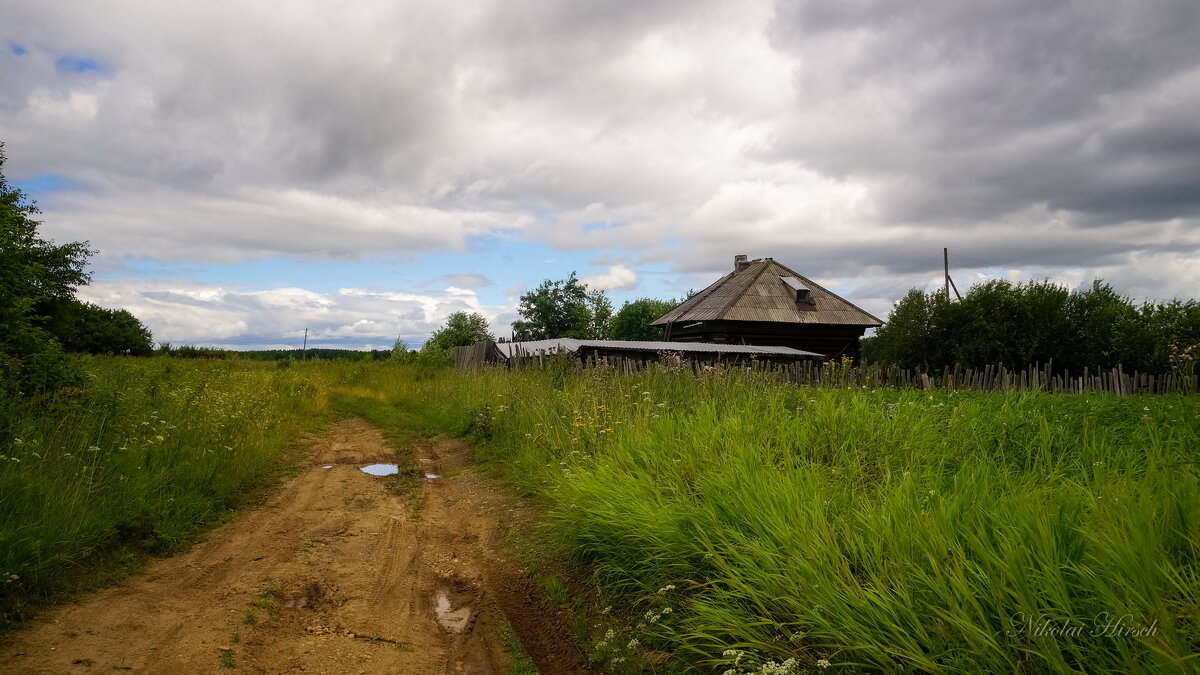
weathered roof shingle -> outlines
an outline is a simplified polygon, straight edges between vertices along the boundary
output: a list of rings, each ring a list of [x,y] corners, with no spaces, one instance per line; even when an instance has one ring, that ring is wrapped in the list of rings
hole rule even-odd
[[[664,325],[670,323],[721,320],[817,324],[856,325],[875,327],[884,324],[881,320],[769,257],[748,262],[744,268],[730,273],[691,297],[651,324]],[[797,302],[795,284],[784,280],[792,276],[808,289],[808,300]]]

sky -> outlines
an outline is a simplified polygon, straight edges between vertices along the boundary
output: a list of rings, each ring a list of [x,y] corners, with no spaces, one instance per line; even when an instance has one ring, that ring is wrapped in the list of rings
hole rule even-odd
[[[943,246],[959,289],[989,278],[1052,280],[1075,288],[1101,277],[1138,301],[1200,296],[1200,4],[1192,0],[1010,0],[675,1],[663,0],[432,2],[364,1],[188,2],[6,0],[0,25],[0,138],[8,155],[5,176],[37,201],[47,238],[91,242],[93,282],[78,293],[84,300],[132,311],[163,341],[244,349],[299,346],[306,328],[310,347],[389,348],[397,338],[417,347],[454,311],[479,311],[506,336],[522,291],[574,272],[615,300],[680,297],[730,272],[734,254],[774,258],[882,317],[909,288],[940,286]]]

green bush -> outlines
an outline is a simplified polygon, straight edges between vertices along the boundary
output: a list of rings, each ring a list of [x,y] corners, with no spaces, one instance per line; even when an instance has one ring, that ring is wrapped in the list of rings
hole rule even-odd
[[[1098,279],[1086,290],[1073,292],[1047,281],[1016,284],[998,279],[974,286],[960,302],[949,302],[943,293],[912,290],[894,308],[887,323],[863,343],[864,359],[881,364],[935,370],[958,366],[978,368],[987,365],[1001,365],[1014,369],[1034,364],[1053,363],[1055,370],[1081,373],[1085,367],[1094,371],[1122,366],[1128,371],[1163,373],[1169,369],[1171,348],[1184,348],[1200,343],[1200,304],[1193,300],[1137,305]]]

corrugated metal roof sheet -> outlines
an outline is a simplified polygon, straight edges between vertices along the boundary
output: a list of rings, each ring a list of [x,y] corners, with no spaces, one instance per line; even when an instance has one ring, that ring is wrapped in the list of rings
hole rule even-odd
[[[821,286],[770,258],[765,258],[750,262],[744,269],[730,273],[685,301],[656,321],[652,325],[697,321],[724,320],[814,324],[881,326],[882,321]],[[782,280],[790,276],[809,289],[808,302],[797,303],[794,289]]]
[[[496,343],[496,346],[505,357],[510,357],[519,350],[532,354],[539,352],[555,353],[560,350],[575,352],[582,348],[640,351],[666,351],[721,354],[757,354],[800,357],[807,358],[824,358],[821,354],[782,346],[763,346],[684,342],[654,341],[583,340],[572,338],[561,338],[535,341]]]

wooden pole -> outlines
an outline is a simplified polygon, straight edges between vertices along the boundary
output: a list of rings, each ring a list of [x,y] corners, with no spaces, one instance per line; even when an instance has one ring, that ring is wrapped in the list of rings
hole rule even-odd
[[[944,277],[945,295],[948,302],[950,298],[950,278],[948,270],[948,247],[943,247],[944,267]]]

